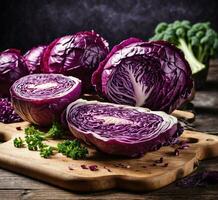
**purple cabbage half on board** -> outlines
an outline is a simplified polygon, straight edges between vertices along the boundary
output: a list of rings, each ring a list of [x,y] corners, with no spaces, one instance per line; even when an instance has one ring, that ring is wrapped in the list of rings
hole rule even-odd
[[[24,76],[28,74],[28,71],[23,58],[19,50],[15,49],[8,49],[0,53],[0,95],[3,96],[9,96],[9,90],[11,86],[14,82],[15,81]]]
[[[90,32],[87,31],[83,32],[79,32],[73,35],[64,36],[53,41],[46,49],[43,55],[42,64],[42,71],[45,73],[60,73],[66,75],[70,75],[79,78],[82,82],[83,91],[87,92],[91,90],[91,78],[92,74],[97,68],[100,62],[105,58],[109,51],[108,44],[101,36],[93,31]]]
[[[157,150],[162,146],[171,144],[176,140],[183,130],[175,117],[172,116],[160,111],[152,111],[148,109],[140,107],[134,107],[109,103],[104,103],[96,101],[88,101],[80,99],[68,105],[66,112],[66,119],[70,130],[76,138],[80,139],[90,145],[90,144],[105,153],[130,157],[138,157],[149,151]]]
[[[10,90],[12,102],[16,113],[23,119],[31,123],[43,126],[51,125],[53,121],[59,121],[61,116],[62,111],[66,108],[68,104],[75,100],[79,98],[81,91],[81,82],[79,79],[69,76],[69,77],[59,74],[34,74],[23,77],[15,82],[12,86]]]
[[[24,56],[23,56],[29,72],[29,74],[41,73],[41,62],[42,56],[46,47],[47,46],[37,46],[39,47],[35,47],[25,53]]]
[[[105,60],[101,62],[97,70],[93,73],[92,82],[99,94],[108,100],[114,103],[145,107],[149,108],[152,110],[161,110],[170,113],[186,101],[191,95],[193,86],[193,82],[191,76],[191,69],[183,54],[179,49],[167,42],[162,41],[146,42],[136,38],[131,38],[122,42],[118,45],[114,47]]]

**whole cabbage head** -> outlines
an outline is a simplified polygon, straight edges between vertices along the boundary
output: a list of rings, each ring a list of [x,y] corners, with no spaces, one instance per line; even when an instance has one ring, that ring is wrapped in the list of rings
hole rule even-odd
[[[182,104],[191,96],[193,85],[191,74],[191,70],[188,63],[185,59],[183,54],[179,49],[167,42],[162,41],[146,42],[136,38],[129,38],[113,48],[104,61],[101,62],[97,70],[93,74],[92,79],[92,83],[101,96],[105,97],[108,100],[115,103],[146,107],[152,110],[161,110],[170,113]]]
[[[24,56],[23,56],[29,72],[29,74],[41,73],[41,64],[42,56],[46,47],[47,46],[37,46],[39,47],[35,47],[25,53]]]
[[[93,31],[90,32],[87,31],[83,32],[79,32],[73,35],[68,35],[57,39],[52,42],[46,49],[43,56],[42,61],[42,72],[47,73],[60,73],[66,75],[70,75],[79,78],[82,82],[83,91],[87,92],[91,90],[92,86],[91,85],[91,77],[92,73],[96,70],[100,62],[105,58],[109,51],[108,47],[108,43],[98,34]]]
[[[0,53],[0,95],[3,96],[9,96],[9,90],[12,84],[17,80],[23,76],[27,75],[28,73],[27,67],[22,56],[21,55],[19,50],[15,49],[8,49]]]

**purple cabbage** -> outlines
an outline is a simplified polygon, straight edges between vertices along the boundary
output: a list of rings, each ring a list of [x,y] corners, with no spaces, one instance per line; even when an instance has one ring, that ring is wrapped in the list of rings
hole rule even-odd
[[[17,80],[23,76],[27,75],[28,73],[28,71],[23,58],[21,55],[19,50],[15,49],[8,49],[0,53],[0,95],[3,96],[9,96],[9,90],[12,84]]]
[[[53,121],[60,121],[62,111],[66,108],[68,104],[75,100],[79,98],[81,91],[81,81],[78,79],[73,77],[69,77],[59,74],[31,74],[33,75],[28,75],[16,81],[12,86],[10,90],[11,95],[12,103],[16,112],[22,119],[34,124],[45,126],[51,125]]]
[[[25,55],[23,56],[29,72],[29,74],[41,73],[41,62],[42,56],[46,47],[47,46],[37,46],[39,47],[35,47],[28,51],[27,51]]]
[[[122,42],[118,45],[114,47],[105,60],[101,62],[97,70],[93,73],[92,82],[99,94],[111,102],[121,104],[146,107],[152,110],[161,110],[170,113],[186,101],[191,95],[193,86],[193,82],[191,76],[191,70],[181,51],[174,46],[167,42],[162,41],[146,42],[136,38],[131,38]]]
[[[100,62],[105,58],[109,51],[108,47],[108,43],[98,34],[93,31],[89,32],[79,32],[74,35],[70,35],[59,38],[54,41],[47,47],[43,56],[42,63],[42,71],[45,73],[60,73],[66,75],[70,75],[78,78],[82,80],[83,86],[83,91],[87,92],[91,90],[91,77],[92,73],[96,70]]]
[[[66,118],[68,126],[70,130],[76,138],[83,140],[85,142],[94,146],[98,149],[108,154],[120,155],[130,157],[142,156],[145,152],[156,150],[165,145],[172,144],[182,132],[183,130],[175,117],[169,115],[160,111],[151,111],[145,108],[128,106],[109,103],[104,103],[96,101],[88,101],[80,99],[68,105],[66,112]]]
[[[0,98],[0,122],[6,123],[10,123],[19,122],[23,120],[19,117],[20,116],[16,114],[11,103],[8,98]]]

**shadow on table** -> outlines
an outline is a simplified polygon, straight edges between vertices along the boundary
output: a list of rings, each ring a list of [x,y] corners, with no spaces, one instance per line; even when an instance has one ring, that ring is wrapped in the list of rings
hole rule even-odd
[[[203,88],[199,91],[218,91],[218,80],[208,80],[205,84],[204,88]]]
[[[214,107],[216,108],[212,107],[205,107],[195,106],[195,112],[198,114],[202,114],[217,115],[218,117],[218,108]]]

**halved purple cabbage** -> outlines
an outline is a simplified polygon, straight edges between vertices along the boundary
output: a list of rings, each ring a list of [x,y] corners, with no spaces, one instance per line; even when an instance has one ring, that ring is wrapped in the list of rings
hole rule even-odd
[[[70,130],[76,138],[80,139],[89,144],[93,145],[98,149],[105,153],[110,154],[132,157],[142,156],[146,152],[156,150],[165,145],[173,143],[182,132],[183,130],[175,117],[172,116],[160,111],[151,111],[148,109],[140,107],[134,107],[109,103],[104,103],[96,101],[88,101],[80,99],[68,105],[66,112],[66,119]]]
[[[91,32],[86,31],[84,32],[79,32],[75,34],[62,37],[55,40],[47,47],[43,56],[42,63],[42,71],[45,73],[60,73],[66,75],[70,75],[78,78],[82,80],[83,86],[83,91],[88,92],[91,88],[91,77],[92,73],[96,70],[100,62],[105,58],[109,51],[108,44],[101,36],[93,31]]]
[[[16,112],[22,119],[27,121],[31,123],[43,126],[51,125],[53,121],[60,121],[62,111],[66,108],[68,104],[75,100],[79,98],[81,91],[81,82],[79,79],[69,76],[69,77],[59,74],[35,74],[31,75],[28,75],[16,81],[12,86],[10,90],[11,95],[12,103]]]
[[[3,96],[9,96],[9,90],[12,84],[17,80],[23,76],[27,75],[28,73],[28,71],[23,58],[19,50],[15,49],[8,49],[0,53],[0,95]]]
[[[47,46],[37,46],[39,47],[35,47],[25,53],[25,55],[23,56],[29,72],[29,74],[41,73],[41,64],[42,56],[46,47]]]
[[[182,104],[191,96],[193,84],[190,67],[183,54],[179,49],[167,42],[162,41],[146,42],[136,38],[131,38],[122,42],[118,45],[114,47],[105,60],[101,62],[97,70],[93,73],[92,82],[99,94],[108,100],[115,103],[146,107],[152,110],[161,110],[170,113]]]

